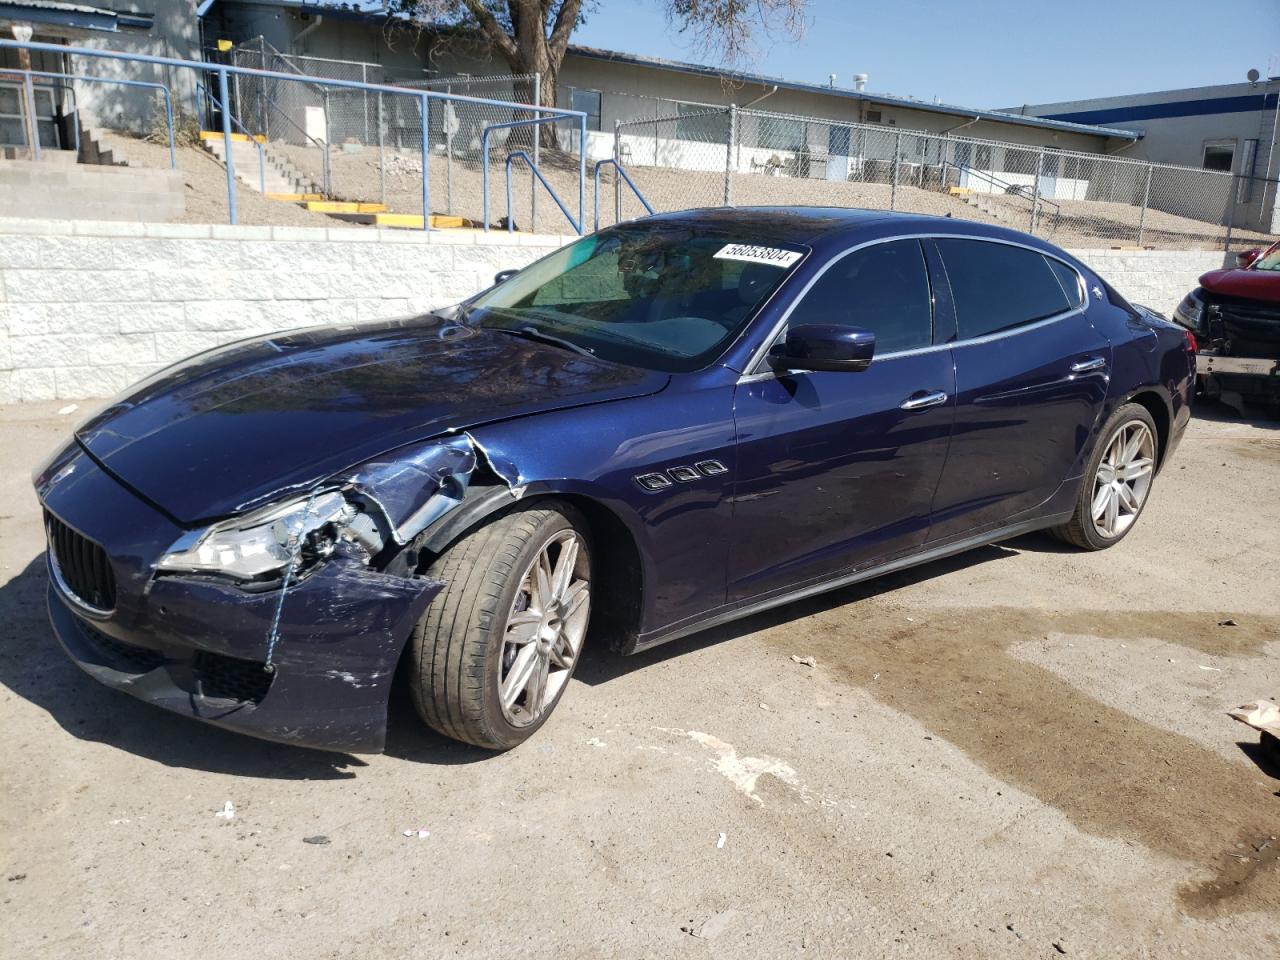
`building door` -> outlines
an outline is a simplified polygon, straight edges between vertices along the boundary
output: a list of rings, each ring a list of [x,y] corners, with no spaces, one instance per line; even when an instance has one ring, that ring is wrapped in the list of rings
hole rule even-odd
[[[848,126],[832,125],[828,130],[828,146],[827,179],[842,182],[847,181],[850,171],[849,157],[851,148],[851,130]]]

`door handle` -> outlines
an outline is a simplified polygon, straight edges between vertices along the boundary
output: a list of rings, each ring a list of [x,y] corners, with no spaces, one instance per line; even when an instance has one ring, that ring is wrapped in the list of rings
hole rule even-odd
[[[941,391],[914,394],[900,405],[900,409],[907,411],[915,411],[925,409],[944,404],[949,400],[948,394]]]
[[[1072,364],[1071,369],[1072,374],[1079,374],[1102,369],[1106,367],[1106,359],[1099,357],[1089,357]]]

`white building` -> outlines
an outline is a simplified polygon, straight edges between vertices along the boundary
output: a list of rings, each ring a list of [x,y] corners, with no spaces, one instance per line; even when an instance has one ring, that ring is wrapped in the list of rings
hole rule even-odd
[[[1236,188],[1234,223],[1272,233],[1280,232],[1280,210],[1276,206],[1277,179],[1280,175],[1280,154],[1277,150],[1277,125],[1280,120],[1280,76],[1249,82],[1008,108],[1007,112],[1059,121],[1138,131],[1142,137],[1123,149],[1125,157],[1234,173],[1240,178]]]

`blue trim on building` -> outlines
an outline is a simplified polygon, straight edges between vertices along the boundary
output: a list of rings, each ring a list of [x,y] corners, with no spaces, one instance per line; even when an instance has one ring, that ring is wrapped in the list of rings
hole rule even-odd
[[[1143,120],[1267,111],[1276,109],[1279,93],[1263,94],[1139,104],[1113,108],[1043,115],[1045,119],[1076,123],[1097,124],[1122,123]]]

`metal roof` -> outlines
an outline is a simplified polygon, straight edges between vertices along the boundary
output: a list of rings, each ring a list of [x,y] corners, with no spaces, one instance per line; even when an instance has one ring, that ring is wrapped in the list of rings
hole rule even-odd
[[[62,0],[0,0],[0,20],[24,22],[34,24],[107,32],[134,31],[150,31],[155,14],[115,10],[105,7],[66,2]]]
[[[1048,130],[1135,141],[1142,138],[1142,132],[1023,115],[920,100],[915,98],[871,93],[844,88],[812,84],[755,74],[725,70],[709,66],[571,44],[567,54],[584,58],[740,82],[752,83],[873,103],[955,116],[964,119],[978,119]],[[320,5],[314,0],[238,0],[241,2],[297,9],[304,14],[329,16],[338,19],[383,23],[396,21],[401,15],[377,10],[345,9]]]
[[[787,80],[782,78],[720,69],[685,62],[618,52],[570,44],[567,53],[584,58],[684,73],[718,79],[723,78],[738,82],[743,82],[863,101],[880,105],[893,106],[949,115],[1072,133],[1131,140],[1141,139],[1143,133],[1115,128],[1083,124],[927,101],[911,98]]]

